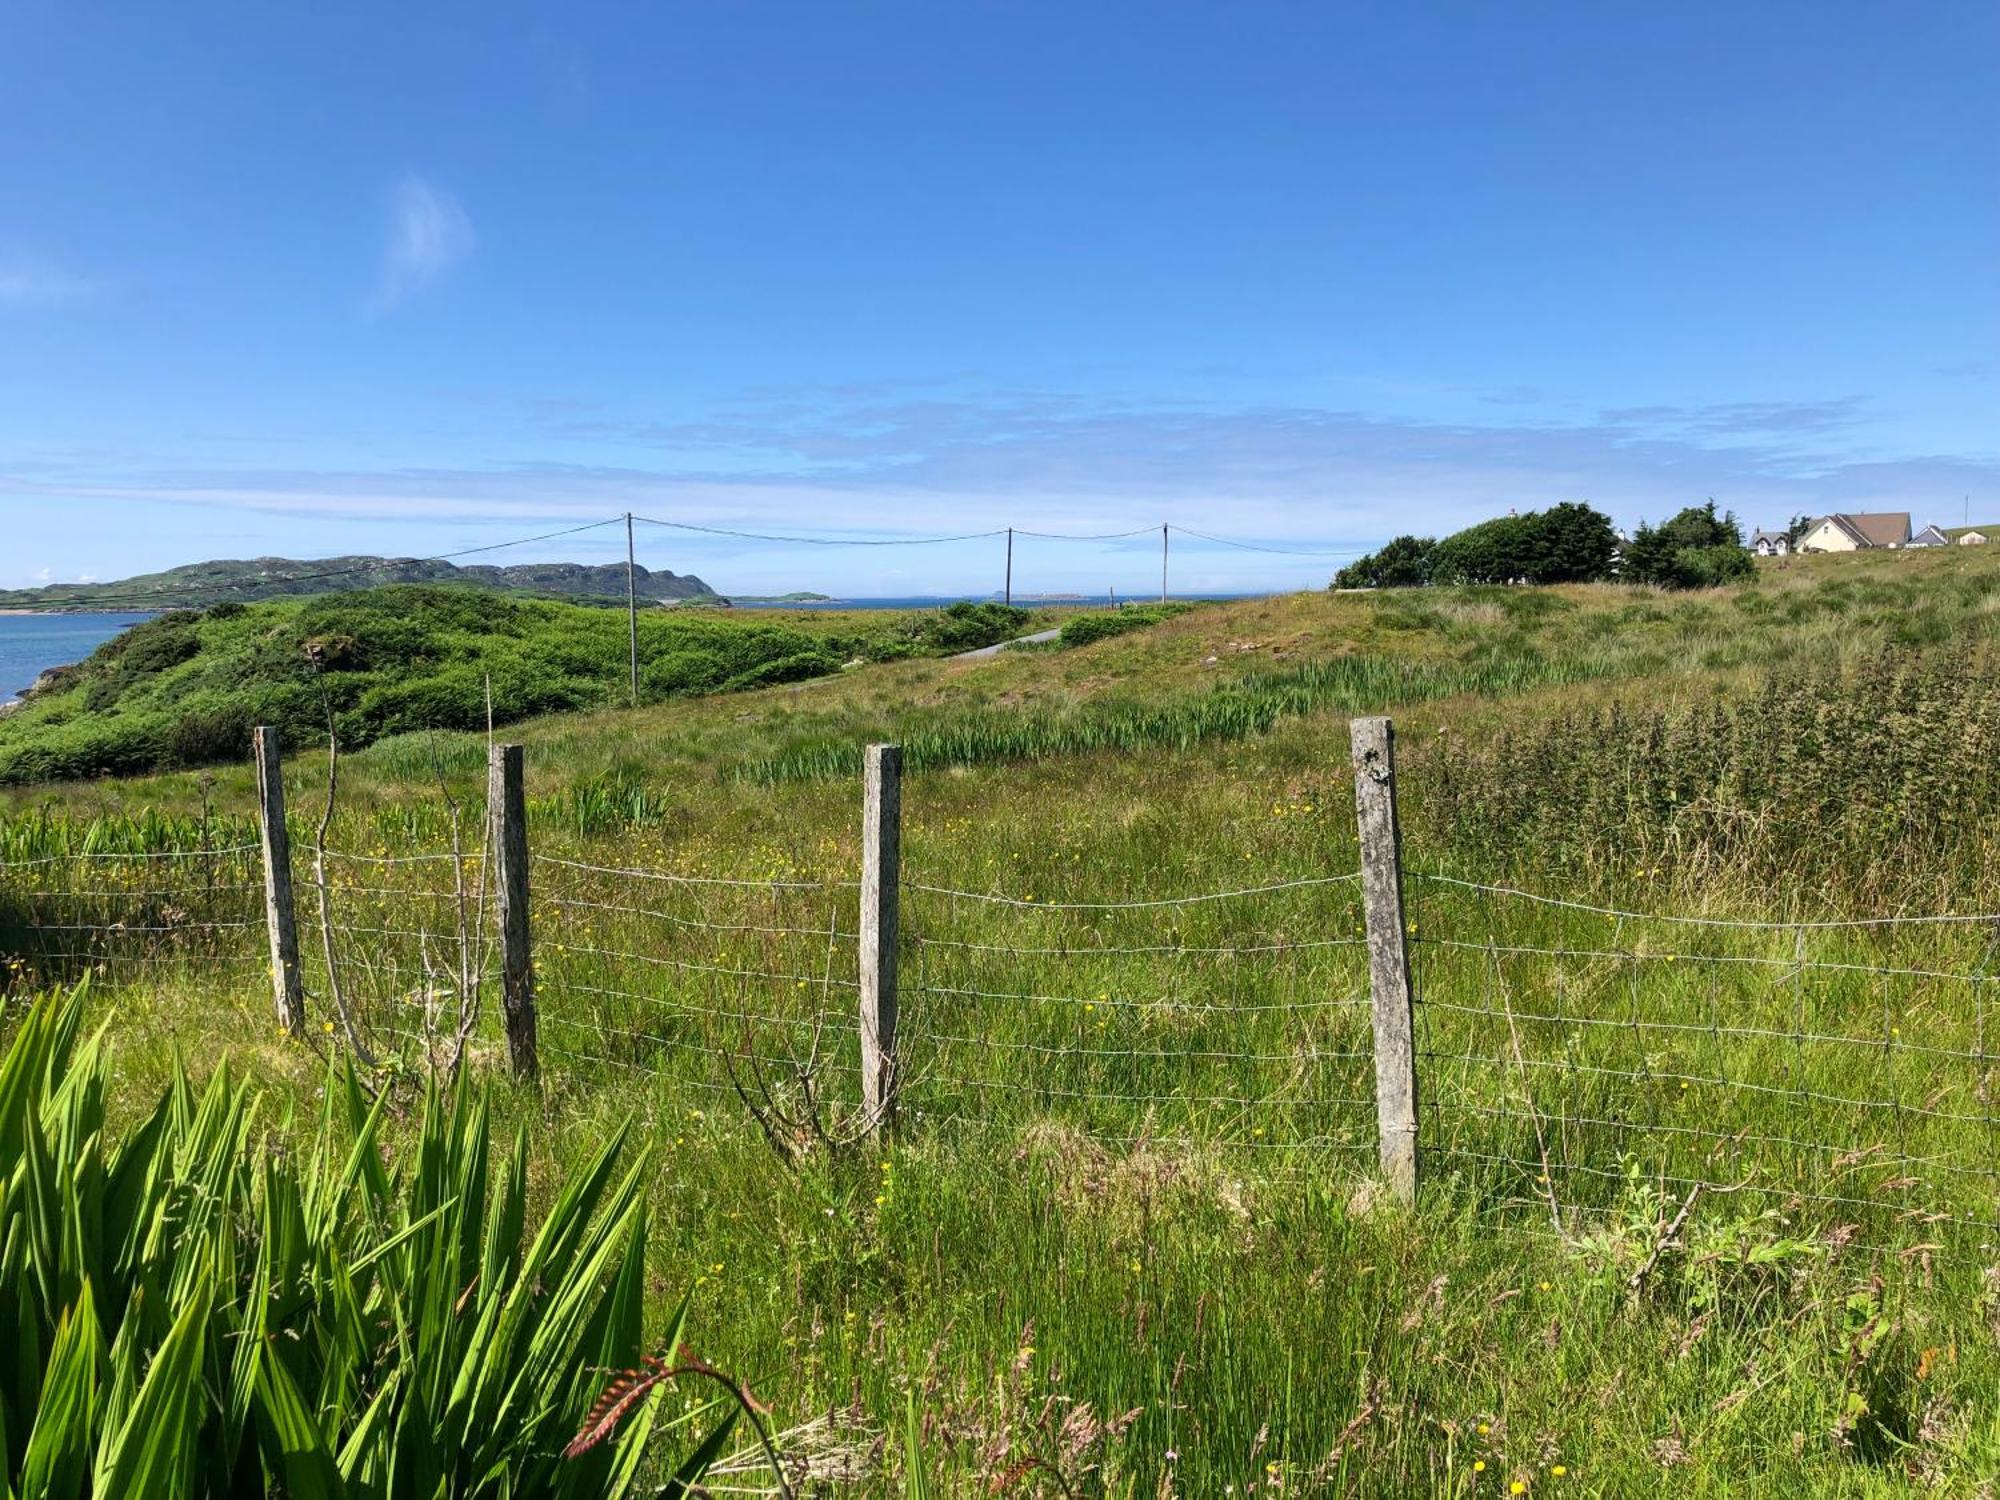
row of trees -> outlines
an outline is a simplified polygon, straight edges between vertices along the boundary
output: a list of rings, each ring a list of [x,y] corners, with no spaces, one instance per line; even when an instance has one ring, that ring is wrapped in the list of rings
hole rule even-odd
[[[1708,587],[1749,576],[1754,566],[1733,513],[1717,514],[1713,500],[1701,507],[1689,507],[1658,527],[1642,523],[1631,540],[1621,543],[1609,517],[1586,504],[1570,503],[1486,521],[1440,539],[1404,535],[1340,570],[1333,583],[1338,588],[1398,588],[1434,584],[1513,583],[1545,584],[1616,579],[1671,588]]]

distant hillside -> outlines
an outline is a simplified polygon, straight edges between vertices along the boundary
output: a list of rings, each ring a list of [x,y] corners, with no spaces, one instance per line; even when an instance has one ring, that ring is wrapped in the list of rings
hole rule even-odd
[[[345,556],[311,561],[272,557],[195,563],[117,581],[0,591],[0,609],[41,609],[66,612],[98,609],[199,608],[223,602],[249,603],[271,598],[309,596],[400,583],[455,584],[532,597],[624,601],[627,578],[623,564],[596,566],[571,563],[460,566],[432,559]],[[633,571],[638,597],[654,602],[716,598],[715,592],[698,577],[638,567]]]

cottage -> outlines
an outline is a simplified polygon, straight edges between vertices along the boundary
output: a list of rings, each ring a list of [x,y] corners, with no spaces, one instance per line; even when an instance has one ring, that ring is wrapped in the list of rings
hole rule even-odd
[[[1791,538],[1787,532],[1773,532],[1760,529],[1753,532],[1749,545],[1754,554],[1761,557],[1784,556],[1789,554],[1792,549]]]
[[[1799,552],[1843,552],[1881,548],[1897,549],[1907,545],[1911,539],[1910,517],[1907,512],[1894,513],[1836,513],[1815,521],[1797,543]]]
[[[1987,525],[1944,528],[1933,523],[1911,538],[1908,546],[1917,547],[1982,545],[2000,535],[2000,526]]]

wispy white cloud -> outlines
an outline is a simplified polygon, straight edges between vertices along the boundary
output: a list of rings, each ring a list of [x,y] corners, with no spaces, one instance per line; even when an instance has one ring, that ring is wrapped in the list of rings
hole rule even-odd
[[[39,259],[24,255],[0,253],[0,306],[31,307],[47,306],[70,301],[86,295],[93,289],[90,282]]]
[[[471,221],[456,199],[414,174],[398,183],[392,195],[390,224],[377,287],[367,306],[372,313],[383,313],[439,279],[469,256],[476,241]]]
[[[592,519],[629,509],[705,524],[785,532],[817,526],[926,531],[1009,525],[1051,530],[1111,530],[1164,520],[1268,539],[1374,543],[1396,530],[1444,531],[1508,509],[1586,498],[1624,522],[1663,515],[1712,494],[1750,522],[1775,523],[1800,510],[1908,508],[1926,517],[1962,492],[2000,494],[2000,456],[1988,453],[1923,454],[1856,451],[1842,425],[1846,401],[1626,410],[1572,423],[1484,424],[1427,422],[1311,407],[1211,408],[1108,401],[1056,392],[1023,392],[1004,399],[802,400],[674,422],[623,422],[560,402],[536,411],[541,447],[591,455],[584,462],[505,462],[467,468],[129,471],[118,482],[79,472],[0,478],[0,492],[148,500],[345,520],[510,523]],[[615,448],[645,456],[629,464],[602,461]]]

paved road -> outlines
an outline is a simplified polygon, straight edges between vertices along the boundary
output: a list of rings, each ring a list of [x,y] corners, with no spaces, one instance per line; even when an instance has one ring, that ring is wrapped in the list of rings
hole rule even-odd
[[[990,658],[1015,645],[1040,643],[1056,639],[1060,633],[1060,628],[1047,630],[1009,641],[957,654],[949,659],[964,661]]]

